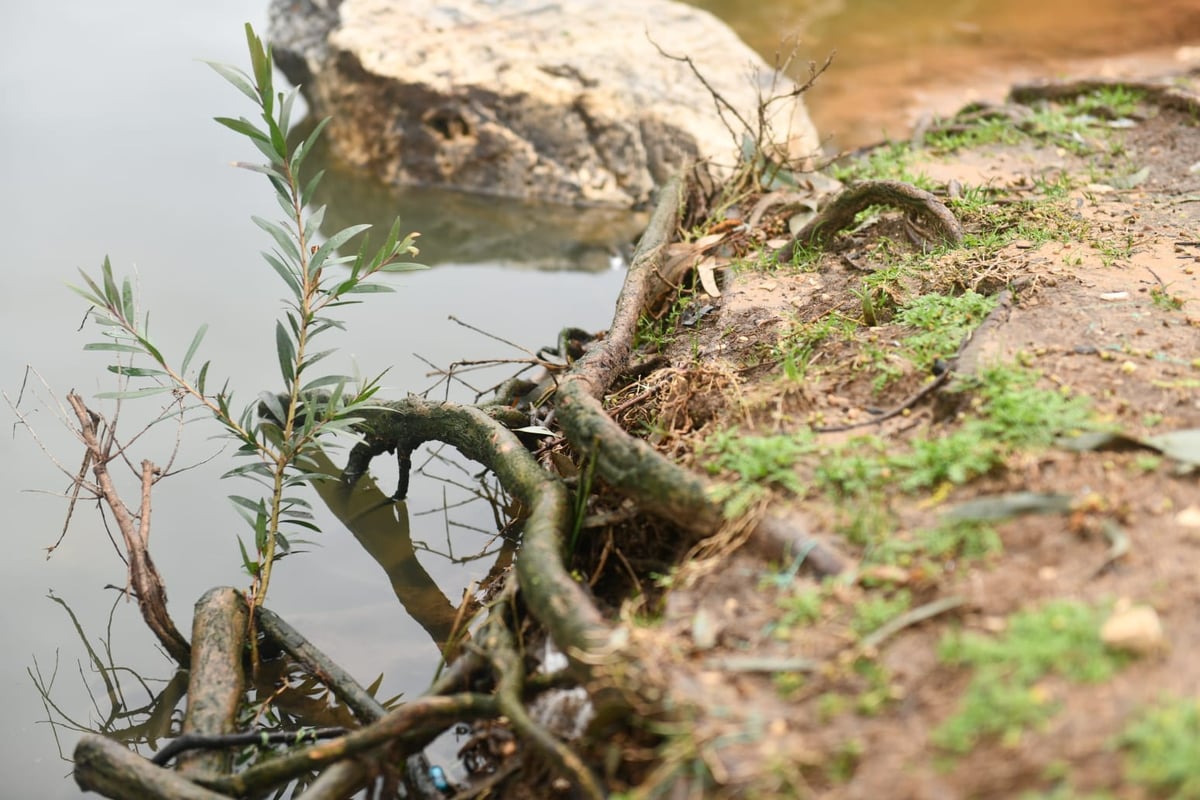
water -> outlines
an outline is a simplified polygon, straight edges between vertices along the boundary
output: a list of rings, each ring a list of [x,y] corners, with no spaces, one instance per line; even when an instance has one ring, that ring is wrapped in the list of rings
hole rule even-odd
[[[795,45],[796,63],[792,72],[803,74],[808,60],[819,64],[835,52],[834,65],[805,98],[816,124],[831,149],[854,147],[881,139],[886,134],[903,137],[920,112],[948,114],[975,99],[1001,100],[1012,81],[1072,74],[1117,75],[1184,67],[1179,48],[1192,45],[1185,63],[1196,64],[1195,46],[1200,40],[1200,5],[1193,0],[954,0],[943,2],[924,0],[765,0],[751,4],[734,0],[695,0],[695,4],[724,19],[769,62]]]
[[[9,284],[0,301],[7,336],[0,345],[0,387],[15,400],[27,364],[35,365],[58,395],[73,387],[87,395],[113,388],[99,355],[79,350],[94,331],[78,331],[85,307],[64,289],[78,266],[93,272],[106,252],[120,272],[137,274],[145,303],[168,352],[182,353],[197,325],[212,323],[204,350],[245,400],[276,383],[271,328],[281,286],[255,254],[267,244],[248,216],[277,213],[262,178],[227,167],[231,160],[257,158],[253,149],[209,120],[213,115],[248,113],[243,99],[195,58],[243,64],[245,3],[165,4],[136,0],[99,5],[73,0],[54,4],[9,4],[0,36],[0,171],[5,177],[0,203]],[[325,190],[337,203],[356,202],[339,221],[385,222],[395,212],[424,234],[425,255],[441,267],[394,278],[397,294],[376,297],[346,314],[350,335],[328,342],[344,349],[340,367],[372,374],[391,368],[384,382],[393,396],[431,383],[415,352],[434,362],[519,354],[446,319],[451,314],[526,347],[550,343],[565,324],[598,330],[607,324],[622,275],[608,268],[611,247],[629,221],[616,214],[588,218],[455,195],[387,190],[333,169]],[[27,669],[55,676],[51,698],[85,728],[104,719],[109,707],[102,684],[88,667],[80,630],[101,654],[157,680],[171,675],[132,606],[121,603],[108,618],[124,573],[93,506],[81,502],[66,540],[48,562],[42,550],[56,540],[66,511],[64,500],[24,490],[63,491],[82,454],[47,407],[26,394],[21,404],[61,471],[24,430],[10,428],[0,467],[8,523],[5,556],[0,568],[8,611],[0,621],[6,655],[0,666],[6,709],[3,742],[6,796],[77,797]],[[1088,3],[1085,15],[1072,3],[862,3],[703,3],[725,15],[753,45],[770,56],[778,31],[804,26],[808,58],[839,48],[838,67],[811,97],[818,124],[847,143],[870,137],[917,93],[934,91],[947,71],[1004,66],[1071,44],[1073,56],[1108,51],[1122,19],[1132,47],[1153,43],[1129,21],[1155,18],[1154,9],[1169,6],[1188,20],[1180,3]],[[430,634],[402,612],[381,568],[330,514],[315,553],[283,561],[272,586],[271,605],[365,683],[384,672],[383,696],[423,689],[436,653]],[[187,430],[176,466],[200,465],[159,484],[155,492],[153,552],[170,590],[172,614],[185,628],[195,599],[214,584],[244,585],[234,539],[243,525],[222,497],[236,488],[216,481],[228,460],[211,428],[199,423]],[[439,509],[441,485],[418,480],[411,500],[413,537],[444,550],[447,527]],[[423,551],[420,563],[452,601],[487,564],[458,565]],[[459,554],[485,545],[483,536],[456,528],[452,540]],[[173,431],[133,455],[166,461]],[[487,525],[491,515],[482,509],[454,512],[454,520]],[[68,755],[78,734],[61,728],[57,741]],[[1066,22],[1081,19],[1100,26],[1071,35]],[[47,593],[50,589],[76,613],[79,627]],[[128,434],[135,430],[134,406],[121,424]],[[128,699],[135,707],[146,699],[135,690]],[[249,17],[263,31],[261,11]],[[1023,12],[1034,22],[1013,24]]]

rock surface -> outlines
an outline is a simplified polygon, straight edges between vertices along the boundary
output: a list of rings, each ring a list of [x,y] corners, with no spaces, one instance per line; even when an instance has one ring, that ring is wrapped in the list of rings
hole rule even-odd
[[[717,172],[735,163],[742,137],[741,124],[727,108],[719,112],[712,95],[686,64],[660,55],[654,43],[673,56],[690,56],[705,79],[742,119],[757,127],[759,97],[780,94],[793,88],[711,14],[670,0],[619,0],[600,6],[587,0],[446,0],[436,3],[404,0],[272,0],[270,36],[280,66],[291,81],[300,85],[316,116],[333,115],[327,135],[338,156],[393,183],[444,186],[482,193],[563,203],[631,207],[646,203],[654,187],[690,157],[708,158]],[[765,137],[781,156],[797,162],[817,152],[819,140],[800,98],[773,103]]]

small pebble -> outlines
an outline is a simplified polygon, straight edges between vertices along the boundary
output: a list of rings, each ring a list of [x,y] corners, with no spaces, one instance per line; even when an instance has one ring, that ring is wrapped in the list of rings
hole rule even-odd
[[[1160,620],[1155,610],[1149,606],[1141,605],[1116,610],[1104,624],[1101,630],[1101,639],[1107,647],[1139,655],[1146,655],[1161,651],[1165,646],[1165,639]]]

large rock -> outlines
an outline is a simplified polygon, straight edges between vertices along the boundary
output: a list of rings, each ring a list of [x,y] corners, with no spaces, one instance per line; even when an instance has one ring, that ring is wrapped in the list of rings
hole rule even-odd
[[[755,124],[760,97],[779,79],[734,33],[709,13],[669,0],[556,0],[272,0],[270,36],[281,68],[303,91],[315,114],[334,116],[327,133],[336,154],[395,183],[445,186],[490,194],[576,204],[635,206],[646,203],[654,186],[690,157],[710,159],[718,170],[735,164],[743,136],[735,115],[724,109],[724,120],[712,95],[686,64],[659,54],[655,43],[674,56],[688,55],[714,91],[745,120]],[[818,137],[799,97],[771,105],[770,139],[790,157],[799,160],[818,151]],[[784,78],[775,92],[793,87]]]

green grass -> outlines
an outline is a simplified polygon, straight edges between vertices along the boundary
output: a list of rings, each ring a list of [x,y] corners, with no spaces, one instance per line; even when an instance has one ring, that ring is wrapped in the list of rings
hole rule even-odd
[[[915,298],[902,306],[895,315],[893,322],[916,329],[916,333],[906,336],[902,341],[902,350],[921,372],[927,371],[936,359],[949,357],[955,354],[965,336],[995,308],[996,300],[970,291],[957,295],[926,294]]]
[[[976,561],[1002,552],[1003,546],[995,528],[985,523],[973,521],[948,521],[936,527],[918,530],[910,535],[894,534],[882,537],[873,542],[864,560],[869,564],[909,567],[919,563],[935,566],[947,560],[966,561]]]
[[[890,143],[873,149],[865,156],[849,160],[833,165],[831,172],[833,177],[845,183],[862,180],[897,180],[906,182],[923,189],[930,190],[934,188],[931,179],[923,173],[910,171],[914,155],[912,148],[906,143]]]
[[[911,605],[911,593],[907,590],[900,590],[889,596],[873,595],[855,604],[851,628],[861,637],[868,635],[909,609]]]
[[[801,381],[807,373],[809,365],[815,355],[820,344],[831,339],[848,337],[857,326],[856,322],[834,314],[829,314],[811,322],[794,324],[771,349],[771,357],[780,362],[784,377],[793,382]]]
[[[1166,702],[1147,711],[1125,728],[1118,740],[1118,744],[1125,752],[1125,773],[1128,780],[1148,787],[1166,796],[1180,798],[1200,798],[1200,702],[1195,699],[1179,699]]]
[[[891,488],[913,493],[949,484],[958,486],[1000,467],[1015,450],[1047,447],[1059,437],[1095,427],[1087,399],[1036,387],[1038,374],[1015,366],[985,369],[977,378],[964,379],[957,391],[971,394],[969,406],[958,426],[941,436],[936,428],[906,444],[885,441],[875,436],[862,436],[837,444],[825,445],[809,430],[792,435],[748,436],[734,429],[717,432],[698,448],[698,454],[707,458],[706,467],[711,474],[730,473],[736,480],[722,491],[727,513],[733,517],[745,511],[769,489],[781,489],[805,497],[812,487],[854,504],[887,506],[879,494]],[[811,482],[803,481],[800,469],[811,459]],[[868,544],[874,537],[867,535],[859,543]]]
[[[1041,682],[1053,674],[1074,682],[1095,683],[1111,677],[1127,659],[1104,648],[1099,633],[1104,611],[1070,601],[1056,601],[1037,609],[1012,615],[1006,635],[995,637],[972,633],[952,633],[944,637],[939,647],[939,657],[946,664],[973,668],[975,673],[958,710],[935,731],[931,740],[938,746],[955,753],[966,753],[982,740],[995,737],[1008,746],[1016,743],[1026,730],[1038,728],[1055,713],[1058,707]]]

